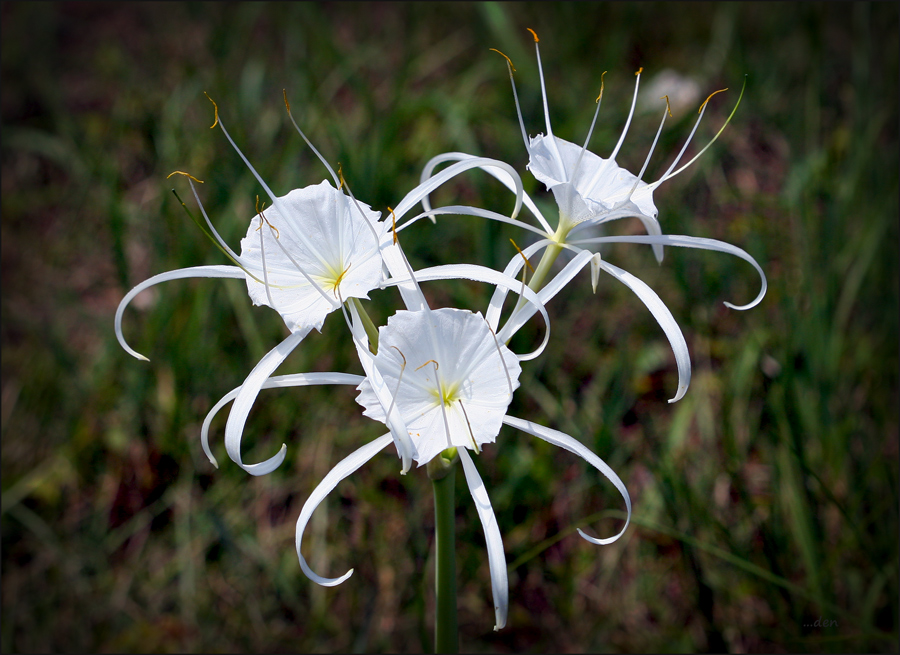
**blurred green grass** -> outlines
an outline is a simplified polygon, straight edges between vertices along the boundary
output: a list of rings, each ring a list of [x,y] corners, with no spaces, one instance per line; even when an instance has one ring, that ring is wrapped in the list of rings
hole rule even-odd
[[[222,236],[234,246],[245,231],[258,187],[212,123],[207,90],[234,137],[271,187],[280,193],[322,180],[326,174],[285,119],[282,87],[303,129],[332,163],[340,162],[355,195],[382,211],[403,197],[430,156],[453,149],[505,159],[521,170],[528,191],[548,202],[528,172],[504,63],[489,46],[513,57],[528,132],[543,131],[537,73],[527,26],[540,34],[555,134],[579,142],[589,124],[602,70],[609,71],[593,150],[608,155],[624,123],[636,68],[651,76],[667,68],[695,78],[703,92],[732,87],[708,112],[697,143],[715,134],[747,73],[747,93],[733,123],[700,162],[656,193],[664,232],[724,239],[752,253],[766,270],[771,287],[761,307],[739,314],[721,306],[753,297],[757,282],[750,266],[722,255],[670,248],[661,267],[643,249],[619,244],[603,255],[648,282],[673,311],[691,347],[695,375],[688,395],[674,406],[675,366],[663,334],[633,294],[606,278],[593,296],[585,274],[550,305],[554,335],[548,353],[526,366],[511,413],[575,434],[620,473],[635,501],[634,528],[617,544],[597,549],[573,534],[579,526],[607,534],[622,516],[613,488],[572,456],[506,428],[480,459],[510,562],[510,627],[493,634],[488,568],[480,524],[461,484],[458,519],[461,646],[471,651],[893,651],[897,649],[898,559],[898,10],[894,4],[517,4],[2,4],[2,650],[7,651],[419,651],[431,648],[433,519],[429,482],[419,471],[401,479],[394,457],[381,456],[343,483],[312,519],[308,557],[318,571],[356,573],[337,589],[318,588],[301,574],[292,545],[300,505],[331,466],[379,430],[361,415],[350,388],[264,391],[248,422],[246,457],[251,462],[288,443],[288,461],[266,479],[249,478],[224,456],[217,472],[199,451],[199,427],[207,409],[285,335],[274,312],[250,306],[239,280],[181,281],[159,286],[125,314],[125,336],[152,361],[140,364],[121,351],[111,331],[115,306],[132,284],[171,268],[227,262],[183,214],[164,176],[179,168],[206,181],[199,191]],[[402,233],[414,266],[459,261],[506,263],[523,234],[461,217]],[[331,317],[280,369],[360,371],[340,321]],[[508,211],[512,200],[497,184],[473,172],[438,197]],[[639,168],[659,118],[656,111],[637,114],[619,162]],[[476,285],[431,284],[433,304],[484,308],[488,290]],[[648,176],[661,173],[691,127],[690,110],[667,126]],[[394,293],[373,293],[374,315],[383,321],[397,306]],[[212,426],[218,455],[225,420]]]

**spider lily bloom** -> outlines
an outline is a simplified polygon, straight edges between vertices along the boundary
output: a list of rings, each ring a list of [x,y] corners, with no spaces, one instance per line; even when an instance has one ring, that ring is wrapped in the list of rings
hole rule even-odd
[[[556,228],[552,227],[527,193],[523,195],[522,202],[538,222],[539,228],[519,220],[515,224],[541,236],[540,240],[523,250],[527,258],[544,249],[544,254],[529,284],[545,302],[573,277],[574,260],[559,274],[545,285],[545,280],[558,254],[564,249],[577,254],[604,243],[623,242],[649,244],[660,262],[666,245],[704,249],[729,253],[748,261],[759,273],[762,283],[760,292],[754,300],[742,307],[725,302],[729,308],[743,310],[752,308],[762,300],[767,288],[766,277],[755,259],[739,248],[717,240],[687,236],[662,234],[652,194],[658,186],[687,168],[716,140],[739,106],[743,91],[725,124],[707,145],[690,161],[676,170],[702,119],[709,99],[701,105],[698,119],[680,152],[664,174],[656,182],[644,183],[642,179],[668,114],[668,104],[644,165],[637,176],[618,166],[615,161],[631,122],[635,107],[641,71],[638,71],[632,104],[625,127],[610,157],[606,160],[586,149],[596,122],[603,93],[602,75],[597,107],[584,145],[580,146],[553,136],[537,37],[532,30],[537,54],[547,135],[540,134],[529,140],[525,129],[514,80],[512,63],[506,56],[520,128],[529,157],[528,169],[553,193],[559,208],[559,220]],[[682,398],[690,383],[691,370],[690,357],[684,337],[672,314],[655,292],[638,278],[596,256],[581,261],[584,266],[591,262],[592,285],[595,292],[600,270],[605,271],[630,288],[645,304],[662,327],[673,349],[679,376],[677,392],[669,403]],[[647,236],[577,238],[580,231],[587,227],[630,216],[639,218],[648,232]],[[469,161],[474,156],[452,151],[436,156],[426,164],[420,179],[427,180],[439,164]],[[520,304],[508,321],[507,326],[519,324],[532,316],[531,308]],[[485,170],[509,189],[515,189],[513,178],[498,170]],[[515,277],[524,264],[520,256],[513,256],[504,272]],[[507,292],[498,286],[491,306],[499,309]],[[426,216],[442,212],[431,209],[427,197],[423,202]],[[486,215],[492,220],[510,220]]]
[[[488,495],[468,450],[479,454],[483,445],[494,443],[502,424],[507,424],[577,454],[601,471],[614,485],[625,500],[628,516],[621,532],[607,539],[592,538],[579,529],[581,536],[595,544],[613,543],[627,528],[631,513],[630,495],[619,477],[599,458],[570,435],[506,415],[521,370],[518,357],[507,348],[493,326],[481,314],[457,309],[430,309],[418,288],[417,279],[441,279],[436,272],[410,272],[411,281],[419,297],[420,309],[399,311],[379,331],[377,354],[372,355],[355,307],[351,306],[353,336],[367,375],[360,385],[357,402],[365,408],[364,415],[391,426],[392,433],[398,424],[413,442],[419,467],[451,448],[458,453],[486,538],[495,612],[495,631],[505,626],[508,612],[508,581],[502,539]],[[296,547],[302,570],[313,581],[324,586],[338,585],[352,575],[352,569],[338,578],[324,578],[311,570],[301,552],[303,532],[314,511],[335,486],[362,466],[395,439],[390,432],[355,451],[329,472],[304,505],[297,522]],[[543,314],[543,308],[531,292],[527,297]],[[509,279],[502,287],[515,290],[515,280]]]
[[[730,121],[740,103],[743,90],[732,112],[720,130],[693,159],[676,170],[700,123],[710,98],[722,91],[716,91],[701,105],[696,123],[680,151],[665,173],[656,181],[649,183],[642,180],[669,113],[668,98],[661,122],[646,159],[637,176],[617,165],[615,160],[623,144],[634,114],[642,69],[637,70],[632,104],[623,130],[609,158],[605,159],[587,149],[598,116],[603,94],[602,74],[600,93],[596,100],[597,107],[584,144],[580,146],[555,136],[552,130],[538,38],[534,30],[530,30],[534,39],[541,87],[546,133],[528,139],[515,87],[512,64],[507,60],[521,132],[529,157],[528,170],[553,193],[560,210],[560,217],[555,236],[557,241],[564,242],[567,234],[577,226],[595,225],[626,217],[639,217],[649,235],[661,235],[657,209],[651,196],[656,188],[688,167],[712,145]],[[663,256],[663,247],[654,243],[654,251],[659,262]]]
[[[498,340],[481,314],[455,309],[426,310],[402,311],[392,316],[379,332],[379,347],[374,366],[394,395],[388,407],[373,390],[369,376],[362,383],[357,401],[366,408],[365,415],[383,422],[394,412],[404,423],[417,450],[420,467],[449,447],[455,447],[463,466],[465,477],[485,532],[495,609],[495,631],[505,626],[508,612],[508,581],[501,535],[483,482],[468,451],[479,453],[482,446],[495,441],[502,424],[507,424],[579,455],[610,479],[625,500],[629,517],[621,531],[608,539],[593,538],[578,530],[582,537],[596,545],[614,542],[627,528],[631,511],[630,497],[622,481],[604,462],[571,436],[505,414],[521,370],[515,355]],[[338,578],[324,578],[311,570],[301,552],[303,532],[314,510],[335,486],[358,469],[392,441],[392,434],[386,434],[359,449],[339,463],[315,489],[301,511],[297,526],[296,546],[302,569],[311,580],[323,586],[334,586],[349,578],[353,569]]]

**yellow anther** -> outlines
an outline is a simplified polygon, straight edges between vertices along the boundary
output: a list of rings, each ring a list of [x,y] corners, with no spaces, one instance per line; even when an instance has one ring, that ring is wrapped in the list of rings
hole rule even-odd
[[[283,89],[283,96],[286,107],[289,114],[291,113],[291,111],[289,103],[286,95],[286,91],[287,90]]]
[[[489,48],[490,51],[493,51],[499,54],[505,58],[512,72],[515,72],[516,70],[510,58],[506,55],[500,51],[494,48]]]
[[[515,248],[522,257],[524,259],[525,263],[530,270],[534,273],[534,268],[530,263],[528,259],[523,252],[517,245],[511,237],[510,241]]]
[[[208,94],[204,90],[204,94],[210,101],[213,104],[215,112],[215,119],[214,124],[209,128],[211,129],[215,127],[218,123],[218,112],[217,105]]]
[[[278,229],[272,225],[264,215],[263,212],[265,208],[265,201],[260,209],[259,202],[259,197],[257,194],[256,199],[256,210],[257,214],[261,217],[260,225],[256,231],[259,231],[262,227],[264,221],[273,231],[275,233],[276,239],[280,238],[280,233]]]
[[[529,28],[526,28],[532,35],[536,43],[539,42],[539,39],[536,33],[533,29]]]
[[[397,347],[392,345],[390,347],[395,349],[400,355],[403,360],[403,363],[401,367],[401,371],[403,371],[407,365],[407,361],[404,355],[401,350]]]
[[[396,229],[396,219],[395,214],[393,209],[388,206],[387,209],[391,213],[392,219],[393,245],[397,245],[398,241]]]
[[[604,81],[603,79],[607,71],[603,71],[601,75],[601,87],[600,92],[596,100],[595,99],[595,103],[599,103],[602,97],[603,92],[604,88]]]
[[[667,111],[669,116],[672,117],[672,114],[670,108],[668,94],[664,96],[659,99],[665,99],[667,106]]]
[[[717,94],[728,90],[728,88],[727,88],[716,91],[709,96],[700,107],[698,111],[698,115],[702,111],[705,106],[713,96]]]
[[[344,269],[335,281],[333,289],[333,294],[337,297],[339,290],[339,286],[341,281],[348,271],[352,264],[353,263],[348,263],[347,267]]]
[[[430,363],[432,363],[435,365],[435,369],[436,371],[439,367],[439,363],[432,359],[427,361],[420,366],[415,369],[415,371],[417,371],[425,366]]]
[[[339,185],[338,190],[341,190],[345,184],[345,181],[343,177],[341,164],[342,163],[338,162],[338,171],[337,171],[339,179]]]
[[[203,181],[196,178],[188,173],[181,171],[174,171],[168,175],[166,179],[170,179],[173,175],[177,174],[185,176],[199,183],[203,183]]]
[[[635,75],[638,76],[642,73],[643,69],[643,67],[640,67],[638,71],[636,71]]]

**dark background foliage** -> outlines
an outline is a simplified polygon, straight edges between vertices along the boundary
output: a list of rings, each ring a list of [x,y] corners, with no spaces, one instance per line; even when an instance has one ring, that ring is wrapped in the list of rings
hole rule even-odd
[[[355,194],[383,212],[416,184],[423,163],[439,152],[457,150],[509,160],[550,216],[553,202],[528,173],[504,63],[490,46],[513,58],[528,131],[544,131],[530,26],[540,34],[555,134],[576,142],[584,138],[605,69],[604,105],[591,148],[608,156],[625,122],[637,67],[645,68],[645,86],[668,69],[695,91],[668,123],[646,179],[662,173],[690,130],[697,105],[720,87],[696,138],[703,145],[727,117],[746,74],[747,92],[733,122],[700,161],[656,193],[664,232],[724,239],[750,252],[766,270],[771,288],[762,305],[742,314],[721,304],[752,299],[759,283],[749,265],[724,255],[671,248],[660,266],[644,248],[619,244],[603,255],[650,283],[680,322],[692,352],[694,376],[687,398],[669,406],[677,378],[665,336],[638,299],[609,277],[593,296],[585,273],[550,304],[554,336],[547,354],[526,365],[511,413],[574,434],[607,461],[627,484],[635,504],[633,528],[617,544],[596,548],[577,537],[576,526],[607,535],[621,525],[622,505],[611,485],[571,455],[506,428],[477,461],[501,525],[510,572],[510,626],[495,634],[482,529],[464,485],[458,485],[460,645],[471,651],[895,651],[898,626],[898,9],[894,3],[695,3],[400,4],[6,3],[2,5],[2,650],[6,651],[417,651],[430,649],[433,615],[433,523],[430,485],[422,470],[400,478],[395,457],[382,454],[340,486],[312,518],[306,553],[315,569],[333,575],[355,566],[355,575],[336,589],[319,588],[302,576],[293,547],[295,517],[314,486],[339,459],[381,432],[361,415],[350,388],[264,391],[248,422],[245,461],[257,461],[287,442],[288,461],[270,477],[250,478],[223,456],[221,417],[212,426],[219,471],[199,451],[199,427],[208,408],[286,334],[275,312],[251,306],[240,280],[173,281],[142,295],[125,316],[125,336],[151,363],[135,362],[115,342],[111,323],[118,301],[136,282],[171,268],[226,262],[179,208],[166,175],[177,168],[205,180],[201,197],[226,241],[238,244],[260,189],[212,122],[211,94],[237,142],[277,193],[321,181],[326,173],[286,121],[282,88],[305,132],[332,163],[339,162]],[[503,265],[522,232],[449,217],[402,233],[414,266],[464,261]],[[280,369],[360,372],[340,317],[330,317]],[[471,172],[437,198],[509,212],[512,197],[486,176]],[[661,101],[643,97],[618,162],[639,169],[660,117]],[[429,284],[431,303],[483,309],[489,292],[478,284]],[[398,307],[394,292],[373,293],[373,314],[382,321]],[[610,231],[636,234],[641,226],[625,220]],[[537,325],[522,333],[520,348],[541,336]]]

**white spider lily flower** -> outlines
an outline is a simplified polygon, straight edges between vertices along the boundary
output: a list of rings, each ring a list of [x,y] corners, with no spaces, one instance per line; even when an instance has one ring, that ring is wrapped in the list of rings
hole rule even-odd
[[[494,513],[483,482],[468,451],[479,453],[483,445],[494,443],[504,423],[568,450],[582,457],[607,477],[625,500],[628,516],[620,533],[605,539],[592,538],[579,529],[581,536],[595,544],[611,543],[624,533],[630,520],[632,501],[621,479],[604,462],[571,436],[505,414],[521,371],[517,357],[498,339],[482,314],[456,309],[398,311],[379,332],[378,354],[371,359],[386,389],[390,389],[390,401],[374,391],[370,375],[360,384],[357,402],[365,408],[364,415],[385,423],[393,413],[402,422],[416,448],[418,465],[423,465],[448,448],[456,448],[462,462],[466,480],[485,533],[495,612],[495,631],[505,627],[508,613],[508,580],[502,540]],[[337,484],[357,470],[392,441],[392,434],[386,434],[359,449],[340,462],[318,485],[304,505],[297,522],[296,547],[302,570],[312,581],[324,586],[334,586],[346,580],[354,570],[336,578],[322,577],[311,570],[301,551],[303,533],[315,509]],[[357,336],[364,339],[364,333],[357,328]]]
[[[388,388],[394,390],[395,408],[416,446],[419,466],[425,464],[445,449],[453,447],[468,447],[478,452],[485,443],[494,443],[521,372],[518,359],[505,345],[501,345],[481,314],[457,309],[438,309],[424,312],[401,311],[389,318],[387,325],[379,330],[379,347],[374,362]],[[361,384],[357,402],[365,408],[364,415],[386,424],[386,410],[368,382]]]
[[[381,214],[362,203],[352,203],[347,195],[337,190],[326,180],[317,185],[294,190],[279,198],[277,204],[263,213],[264,221],[251,221],[246,237],[241,240],[241,264],[249,270],[262,271],[262,276],[246,276],[249,296],[255,305],[266,305],[278,310],[291,332],[312,327],[320,330],[327,315],[349,297],[368,298],[368,292],[379,287],[383,280],[383,264],[380,251],[391,242],[390,222],[379,220]],[[306,238],[301,241],[293,235],[302,231]],[[294,230],[276,228],[292,225]]]
[[[313,148],[332,176],[338,189],[327,182],[294,190],[282,197],[276,197],[231,138],[219,117],[217,107],[214,126],[219,126],[232,146],[270,197],[272,205],[268,210],[260,209],[249,225],[247,235],[241,242],[241,255],[236,254],[218,234],[201,203],[192,176],[186,175],[205,221],[205,231],[237,266],[203,266],[177,270],[155,276],[137,286],[127,294],[118,307],[115,320],[116,335],[125,350],[139,359],[147,359],[125,344],[121,323],[125,308],[134,297],[146,288],[167,280],[191,277],[232,277],[245,279],[251,300],[257,305],[267,305],[279,312],[290,332],[289,336],[260,360],[241,387],[226,426],[226,448],[232,460],[252,475],[264,475],[282,464],[286,451],[284,444],[276,455],[259,464],[243,464],[240,453],[240,443],[246,419],[265,381],[313,328],[320,330],[327,315],[339,307],[347,297],[366,298],[369,291],[380,287],[384,279],[381,250],[392,242],[387,222],[379,222],[380,214],[339,190],[343,182],[319,153]]]
[[[642,180],[666,120],[670,114],[668,100],[657,132],[640,172],[636,175],[616,164],[616,158],[623,144],[634,114],[642,70],[637,70],[632,104],[623,130],[610,156],[604,159],[587,149],[598,116],[603,94],[603,83],[601,74],[601,89],[596,101],[597,107],[584,144],[580,146],[555,136],[552,130],[538,38],[535,32],[529,29],[534,39],[541,87],[546,133],[528,139],[518,101],[511,61],[507,60],[521,132],[529,157],[528,170],[553,193],[560,210],[560,217],[555,236],[557,242],[563,242],[570,231],[577,226],[595,225],[626,217],[638,217],[650,235],[661,235],[657,209],[652,196],[656,188],[688,167],[716,140],[739,106],[743,90],[732,113],[719,131],[693,159],[676,170],[700,123],[710,98],[722,91],[716,91],[701,105],[698,118],[682,148],[665,173],[654,182],[648,183]],[[658,261],[663,259],[662,245],[654,243],[653,248]]]
[[[625,127],[610,157],[605,159],[587,150],[598,114],[603,92],[602,76],[596,111],[584,145],[580,146],[553,136],[537,36],[532,30],[537,54],[547,135],[540,134],[529,139],[525,129],[514,80],[512,62],[506,57],[522,137],[529,155],[528,169],[553,193],[559,207],[559,222],[554,229],[528,194],[522,194],[522,202],[535,218],[538,226],[483,211],[478,215],[488,219],[511,223],[538,235],[542,238],[524,250],[525,258],[546,250],[530,284],[541,289],[540,298],[545,303],[584,266],[591,262],[591,280],[595,293],[600,270],[604,271],[630,288],[650,310],[662,328],[673,349],[678,371],[678,388],[670,403],[682,398],[690,383],[691,371],[690,357],[684,336],[671,313],[656,293],[638,278],[603,260],[599,254],[570,261],[556,277],[541,288],[557,254],[564,249],[579,255],[602,243],[623,242],[648,244],[661,262],[665,245],[705,249],[733,254],[749,262],[761,276],[761,290],[752,302],[740,306],[725,302],[729,308],[743,310],[752,308],[762,300],[768,288],[765,275],[755,259],[739,248],[717,240],[687,236],[662,234],[652,194],[657,187],[689,166],[712,145],[735,114],[743,93],[722,128],[693,159],[676,170],[702,119],[709,99],[701,105],[698,118],[687,140],[666,172],[655,182],[645,183],[642,179],[668,114],[668,103],[650,151],[639,174],[635,175],[617,165],[615,161],[631,122],[634,111],[641,71],[636,74],[635,94]],[[586,227],[630,216],[638,217],[648,232],[648,236],[578,238],[578,233]],[[421,175],[422,182],[429,179],[437,166],[446,163],[459,163],[476,159],[472,154],[451,152],[435,156],[426,165]],[[506,329],[515,330],[534,313],[531,307],[520,303],[507,323]],[[499,168],[483,169],[518,195],[518,180]],[[488,314],[496,319],[508,291],[499,285],[495,291]],[[523,258],[514,255],[504,272],[514,277],[523,267]],[[433,217],[445,211],[432,209],[426,197],[423,201],[424,212],[407,223],[425,216]]]

